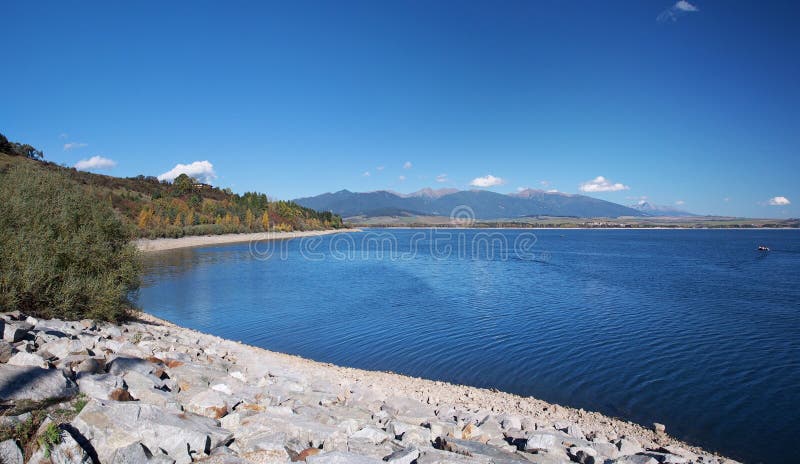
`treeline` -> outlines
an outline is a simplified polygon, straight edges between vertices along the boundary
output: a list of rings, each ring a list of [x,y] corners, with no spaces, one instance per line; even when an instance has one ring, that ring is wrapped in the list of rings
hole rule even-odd
[[[271,200],[263,193],[249,192],[242,195],[233,193],[230,189],[223,189],[199,182],[182,173],[172,182],[160,181],[155,177],[142,175],[129,178],[120,178],[80,171],[43,160],[43,153],[31,146],[7,141],[6,137],[0,134],[0,152],[9,155],[4,158],[0,154],[0,170],[8,170],[11,166],[32,163],[34,167],[62,173],[113,206],[133,237],[151,238],[233,233],[272,231],[316,230],[343,227],[342,218],[329,212],[319,212],[288,201]]]
[[[288,201],[270,201],[266,194],[251,192],[240,195],[225,191],[223,197],[218,199],[203,196],[204,191],[214,190],[213,187],[198,182],[182,174],[171,184],[160,184],[163,188],[147,198],[141,195],[121,193],[111,200],[114,206],[131,218],[135,218],[135,224],[138,235],[144,237],[179,237],[185,235],[194,235],[274,231],[314,230],[343,227],[341,217],[328,212],[319,212]]]
[[[32,159],[43,159],[44,155],[42,151],[38,150],[31,145],[11,142],[2,134],[0,134],[0,153],[5,153],[12,156],[20,156]]]

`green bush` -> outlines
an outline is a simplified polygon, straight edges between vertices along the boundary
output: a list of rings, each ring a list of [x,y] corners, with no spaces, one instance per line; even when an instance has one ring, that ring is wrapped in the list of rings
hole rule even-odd
[[[72,181],[65,174],[26,167],[15,167],[5,173],[0,173],[0,308],[16,309],[41,317],[57,317],[67,319],[91,318],[105,320],[120,320],[130,306],[128,295],[139,286],[139,254],[130,241],[130,235],[107,201],[100,200],[91,190]]]

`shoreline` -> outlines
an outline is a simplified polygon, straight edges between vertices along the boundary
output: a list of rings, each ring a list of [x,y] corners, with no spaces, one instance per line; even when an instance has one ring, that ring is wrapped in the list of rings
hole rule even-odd
[[[150,462],[149,456],[159,455],[159,462],[183,464],[201,460],[211,463],[286,463],[293,461],[322,464],[356,463],[435,464],[556,464],[574,462],[585,464],[733,464],[737,462],[670,437],[659,423],[649,429],[628,421],[500,391],[460,385],[385,372],[345,367],[269,350],[189,329],[140,311],[120,324],[81,321],[41,320],[15,312],[0,315],[6,332],[17,338],[10,358],[0,368],[0,401],[47,400],[51,413],[75,409],[74,417],[56,419],[62,438],[48,449],[29,444],[30,462],[44,463],[48,454],[81,457],[71,462]],[[3,418],[10,423],[19,423],[27,412]],[[21,385],[19,378],[35,379]]]
[[[138,239],[133,242],[138,249],[143,252],[157,252],[185,248],[240,243],[254,241],[279,240],[313,236],[319,236],[340,233],[361,231],[357,227],[348,229],[338,229],[307,231],[283,232],[267,232],[188,236],[177,238]]]

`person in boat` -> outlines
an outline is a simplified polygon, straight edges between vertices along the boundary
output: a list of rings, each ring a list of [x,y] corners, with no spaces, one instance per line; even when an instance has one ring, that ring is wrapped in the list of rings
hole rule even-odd
[[[770,251],[769,248],[763,245],[759,245],[758,247],[758,251]]]

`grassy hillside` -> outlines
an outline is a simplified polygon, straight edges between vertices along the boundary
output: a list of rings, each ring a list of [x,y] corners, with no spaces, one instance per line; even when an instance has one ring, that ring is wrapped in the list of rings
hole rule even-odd
[[[82,186],[87,193],[111,204],[124,223],[129,226],[132,236],[149,238],[245,232],[311,230],[343,227],[341,217],[328,212],[318,212],[287,201],[271,201],[266,194],[249,192],[242,195],[234,194],[229,190],[198,183],[184,175],[177,178],[174,183],[161,182],[150,176],[139,176],[131,178],[121,178],[79,171],[43,160],[43,154],[28,145],[9,142],[0,133],[0,175],[15,166],[30,166],[34,172],[45,170],[62,172],[72,181]]]

